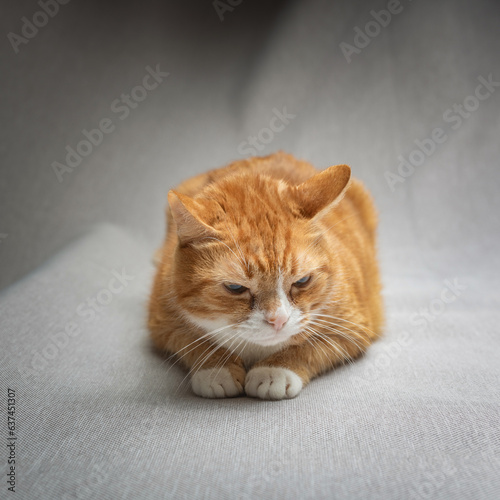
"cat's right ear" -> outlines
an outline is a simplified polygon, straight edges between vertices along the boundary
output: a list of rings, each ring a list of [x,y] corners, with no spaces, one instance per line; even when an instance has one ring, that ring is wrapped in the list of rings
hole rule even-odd
[[[168,200],[173,219],[176,225],[178,237],[181,244],[186,244],[205,237],[217,237],[217,231],[212,227],[202,220],[207,214],[207,208],[197,201],[186,195],[171,190],[168,194]]]

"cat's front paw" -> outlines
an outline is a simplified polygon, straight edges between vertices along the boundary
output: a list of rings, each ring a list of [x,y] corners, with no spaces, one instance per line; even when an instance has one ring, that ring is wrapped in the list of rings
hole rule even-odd
[[[224,367],[218,368],[203,369],[196,372],[191,379],[191,384],[193,392],[200,396],[208,398],[219,398],[234,397],[243,393],[243,387],[241,383],[233,377],[229,369]]]
[[[264,399],[280,400],[297,396],[303,387],[302,379],[294,372],[288,369],[280,367],[270,367],[263,366],[253,368],[247,373],[245,384],[245,391],[248,396]]]

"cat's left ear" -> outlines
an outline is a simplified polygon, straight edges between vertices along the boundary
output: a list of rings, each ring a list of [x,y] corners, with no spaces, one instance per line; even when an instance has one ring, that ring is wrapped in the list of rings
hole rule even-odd
[[[299,205],[301,212],[305,217],[319,219],[339,202],[343,197],[348,187],[352,170],[346,165],[336,165],[328,168],[296,187],[293,193],[295,200]]]
[[[178,237],[181,244],[186,244],[205,237],[216,237],[218,232],[205,221],[209,219],[214,207],[210,205],[209,200],[204,204],[186,195],[171,190],[168,194],[168,199],[173,220],[175,221]]]

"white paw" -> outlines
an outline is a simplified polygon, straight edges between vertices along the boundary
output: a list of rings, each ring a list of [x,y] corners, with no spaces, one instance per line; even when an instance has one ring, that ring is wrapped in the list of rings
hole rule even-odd
[[[200,396],[208,398],[218,398],[233,397],[237,396],[243,392],[242,386],[234,380],[231,374],[227,368],[219,368],[203,369],[196,372],[191,379],[191,384],[193,392]]]
[[[277,367],[257,367],[250,370],[246,376],[245,387],[246,395],[254,397],[258,397],[262,399],[269,399],[278,400],[288,398],[293,398],[299,394],[303,386],[301,378],[294,372],[288,369]]]

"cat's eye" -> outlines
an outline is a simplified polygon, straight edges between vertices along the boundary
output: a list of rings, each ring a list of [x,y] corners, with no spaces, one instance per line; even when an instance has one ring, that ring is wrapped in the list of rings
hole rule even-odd
[[[238,284],[224,284],[225,288],[229,291],[234,294],[241,294],[248,290],[248,288]]]
[[[308,276],[304,276],[304,277],[298,280],[293,284],[296,286],[303,286],[310,282],[311,277],[309,274]]]

